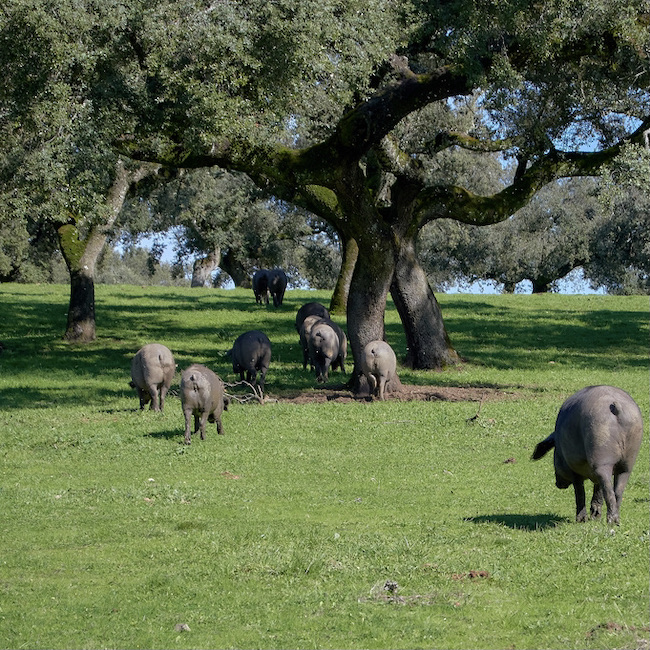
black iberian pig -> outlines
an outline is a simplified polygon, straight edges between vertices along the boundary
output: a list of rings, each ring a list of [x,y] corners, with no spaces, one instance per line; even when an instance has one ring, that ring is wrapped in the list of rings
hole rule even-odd
[[[252,330],[242,334],[234,341],[233,348],[229,351],[233,366],[233,372],[240,375],[240,380],[244,381],[244,373],[246,373],[246,381],[254,385],[257,383],[263,393],[266,374],[268,370],[271,358],[272,348],[271,343],[266,334],[258,330]],[[259,380],[256,379],[258,371],[260,373]]]
[[[554,462],[557,488],[565,489],[573,484],[576,504],[576,521],[587,521],[584,483],[584,479],[590,479],[594,484],[590,513],[593,518],[600,518],[603,499],[607,505],[607,522],[619,524],[622,496],[640,448],[643,431],[643,422],[639,407],[627,393],[616,387],[603,385],[586,387],[568,398],[561,407],[557,417],[554,432],[536,446],[532,458],[536,461],[554,447]]]
[[[345,373],[344,363],[347,355],[347,337],[340,327],[328,319],[321,319],[312,326],[308,341],[309,360],[315,371],[318,382],[327,382],[330,368],[334,371],[338,366]]]
[[[364,348],[361,359],[361,368],[368,381],[370,389],[371,396],[377,395],[380,400],[384,400],[384,393],[386,384],[395,376],[397,363],[396,356],[393,350],[388,343],[380,340],[375,340],[368,343]]]
[[[269,304],[268,293],[268,269],[260,269],[254,273],[252,280],[252,287],[255,295],[256,303],[265,304]]]
[[[140,409],[144,409],[147,402],[151,401],[150,408],[155,411],[163,411],[165,398],[175,375],[175,364],[173,354],[166,346],[156,343],[151,343],[142,347],[136,354],[132,360],[131,369],[132,380],[129,385],[137,390],[140,402]]]
[[[284,271],[278,268],[267,270],[268,284],[268,290],[272,297],[274,306],[277,307],[282,305],[287,283],[287,277]]]
[[[303,351],[303,369],[305,369],[309,360],[309,338],[314,324],[324,319],[317,315],[309,315],[304,320],[299,331],[300,340],[300,344]]]
[[[296,317],[295,326],[297,331],[300,332],[303,323],[306,317],[311,315],[315,315],[320,317],[330,319],[330,312],[321,304],[317,302],[309,302],[301,306],[297,312]]]
[[[201,440],[205,440],[206,422],[216,422],[218,434],[223,434],[223,428],[221,418],[222,412],[227,409],[228,400],[225,395],[223,382],[213,371],[201,364],[192,364],[182,373],[180,387],[182,408],[185,420],[185,444],[191,444],[191,418],[194,417],[194,434],[200,430]]]

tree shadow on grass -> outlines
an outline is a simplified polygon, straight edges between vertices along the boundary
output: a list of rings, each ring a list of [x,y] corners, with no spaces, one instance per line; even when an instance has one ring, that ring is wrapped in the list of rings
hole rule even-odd
[[[159,431],[148,433],[143,434],[143,437],[147,437],[151,438],[172,440],[176,438],[182,441],[184,438],[184,427],[179,426],[177,429],[164,431]]]
[[[566,517],[550,514],[537,514],[533,515],[515,514],[500,514],[496,515],[485,515],[474,517],[465,518],[465,521],[476,523],[493,523],[513,529],[533,531],[541,531],[549,528],[553,528],[561,524],[568,523],[572,521]]]

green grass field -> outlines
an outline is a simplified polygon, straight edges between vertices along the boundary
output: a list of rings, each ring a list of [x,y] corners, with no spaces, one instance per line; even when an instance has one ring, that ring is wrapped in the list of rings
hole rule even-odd
[[[479,403],[475,402],[404,401],[294,404],[282,397],[321,390],[303,367],[293,320],[300,304],[315,299],[328,304],[327,292],[288,291],[282,309],[255,305],[252,291],[97,286],[98,341],[82,347],[63,343],[68,287],[1,284],[0,289],[0,411],[2,472],[0,486],[0,647],[11,648],[649,648],[650,457],[648,439],[648,297],[532,295],[439,295],[448,331],[465,363],[439,373],[400,369],[403,384],[498,388],[506,398]],[[614,384],[628,391],[641,407],[646,425],[642,449],[624,497],[619,528],[602,521],[575,524],[573,491],[555,488],[551,455],[535,463],[529,461],[534,445],[551,432],[559,407],[570,393],[596,382]],[[225,436],[209,425],[207,439],[184,446],[180,399],[170,396],[163,414],[139,411],[136,393],[128,387],[131,357],[144,342],[159,341],[172,349],[180,370],[195,361],[208,364],[228,382],[236,380],[224,354],[240,332],[263,328],[275,350],[267,379],[269,404],[233,404],[223,417]],[[387,338],[401,358],[406,354],[396,311],[390,302],[386,313]]]

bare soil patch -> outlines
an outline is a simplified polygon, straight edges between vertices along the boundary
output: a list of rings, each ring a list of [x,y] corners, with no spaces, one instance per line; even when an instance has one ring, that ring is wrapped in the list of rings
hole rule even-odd
[[[516,398],[516,393],[491,387],[469,387],[427,386],[402,384],[400,390],[386,395],[386,401],[445,401],[454,402],[465,401],[476,402],[491,401]],[[285,394],[276,398],[278,402],[299,404],[335,402],[340,403],[366,401],[372,401],[368,395],[356,395],[348,389],[345,384],[339,385],[328,385],[314,390],[291,394]]]

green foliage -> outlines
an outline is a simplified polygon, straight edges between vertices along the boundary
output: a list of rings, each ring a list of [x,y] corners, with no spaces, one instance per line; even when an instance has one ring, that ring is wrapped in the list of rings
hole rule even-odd
[[[222,268],[217,281],[223,281],[230,277],[237,286],[248,286],[254,272],[259,268],[281,267],[287,270],[291,284],[302,284],[305,279],[315,288],[331,288],[335,285],[340,259],[335,233],[331,228],[303,209],[269,196],[258,188],[243,174],[227,172],[218,168],[185,171],[176,179],[156,186],[145,196],[135,196],[126,204],[122,217],[122,241],[136,241],[141,233],[151,231],[161,234],[174,232],[176,265],[187,264],[216,250],[221,251],[218,265]]]
[[[176,273],[176,268],[168,263],[158,261],[154,256],[154,252],[138,247],[131,247],[120,253],[111,247],[107,247],[99,261],[95,279],[98,284],[166,285],[188,286],[189,282],[184,272]]]
[[[648,291],[648,277],[650,266],[648,254],[649,222],[648,200],[639,190],[595,183],[592,179],[573,179],[548,185],[527,205],[506,221],[486,227],[467,226],[446,220],[432,223],[423,229],[419,241],[420,256],[431,281],[441,287],[456,282],[473,282],[479,280],[491,280],[512,292],[517,284],[525,279],[531,281],[534,293],[554,290],[556,282],[580,266],[593,287],[603,287],[613,293],[643,293]]]
[[[593,283],[604,285],[611,293],[650,293],[650,194],[641,192],[634,188],[628,188],[626,192],[616,195],[611,203],[605,207],[609,210],[609,218],[601,221],[593,239],[591,258],[586,270]]]
[[[0,357],[3,553],[0,610],[0,646],[10,648],[148,647],[491,648],[640,648],[648,635],[648,491],[650,459],[648,431],[623,501],[621,526],[613,529],[603,521],[574,524],[572,494],[555,489],[551,461],[529,462],[532,449],[550,431],[564,397],[588,383],[612,383],[628,390],[640,405],[647,425],[647,300],[637,297],[585,296],[439,296],[455,346],[468,359],[461,367],[440,373],[400,370],[403,382],[500,390],[503,398],[482,402],[330,402],[298,405],[281,400],[300,391],[319,393],[312,376],[303,372],[294,321],[296,308],[309,300],[329,301],[327,292],[289,291],[280,310],[256,305],[251,291],[99,286],[96,297],[104,326],[95,342],[82,347],[62,343],[56,333],[68,287],[3,284],[0,293],[5,316]],[[258,405],[234,403],[224,415],[224,437],[211,425],[206,441],[184,446],[180,400],[171,395],[164,414],[138,411],[137,397],[128,386],[130,359],[140,345],[156,339],[173,349],[180,370],[194,360],[209,364],[229,382],[234,378],[224,353],[241,331],[260,326],[275,344],[267,385],[274,402]],[[405,352],[398,316],[390,302],[386,319],[388,339],[402,358]]]

